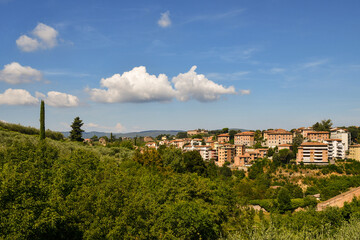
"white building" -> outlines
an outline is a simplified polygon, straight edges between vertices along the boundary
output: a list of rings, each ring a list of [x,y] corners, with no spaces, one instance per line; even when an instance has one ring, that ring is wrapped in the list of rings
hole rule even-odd
[[[347,130],[335,128],[333,129],[331,129],[330,138],[333,139],[341,139],[342,143],[344,144],[345,150],[346,151],[348,151],[350,143],[351,143],[351,134]]]
[[[345,157],[345,148],[344,144],[341,139],[328,139],[324,141],[324,143],[328,144],[328,159],[331,160],[340,159],[344,159]]]

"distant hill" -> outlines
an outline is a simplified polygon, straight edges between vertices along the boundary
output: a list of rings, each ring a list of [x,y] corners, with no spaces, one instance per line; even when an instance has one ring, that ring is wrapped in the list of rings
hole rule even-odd
[[[179,132],[183,132],[183,130],[150,130],[148,131],[135,132],[123,133],[113,133],[114,136],[119,137],[144,137],[146,136],[155,137],[162,134],[166,134],[175,135]],[[89,132],[84,132],[83,134],[83,138],[90,138],[95,135],[99,137],[104,136],[110,137],[110,133],[106,132],[102,132],[93,131]],[[71,134],[68,132],[62,132],[64,136],[64,137],[68,137]]]

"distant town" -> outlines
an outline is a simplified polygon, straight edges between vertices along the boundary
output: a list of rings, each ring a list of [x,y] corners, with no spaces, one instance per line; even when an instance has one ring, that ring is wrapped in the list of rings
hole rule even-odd
[[[149,136],[141,138],[145,148],[150,148],[157,149],[165,147],[173,147],[181,149],[185,152],[190,151],[198,151],[202,157],[204,161],[214,161],[219,167],[226,166],[232,169],[245,170],[252,165],[255,160],[266,157],[272,160],[276,156],[277,160],[283,163],[323,165],[334,164],[336,160],[351,159],[360,161],[360,144],[356,144],[356,141],[352,141],[352,136],[350,131],[344,127],[331,128],[331,120],[324,120],[320,123],[316,123],[313,127],[302,127],[288,131],[283,129],[274,129],[250,131],[232,130],[225,128],[221,130],[216,130],[210,131],[203,129],[189,130],[186,132],[179,132],[175,137],[168,134],[162,134],[154,138]],[[107,137],[98,138],[86,138],[84,142],[91,144],[94,140],[105,146],[109,140]],[[359,127],[352,127],[358,132]],[[129,140],[129,138],[123,137],[122,140]]]

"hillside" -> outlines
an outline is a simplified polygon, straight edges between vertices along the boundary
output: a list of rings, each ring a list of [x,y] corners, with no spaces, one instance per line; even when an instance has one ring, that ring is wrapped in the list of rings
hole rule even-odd
[[[121,137],[132,137],[130,138],[137,137],[146,137],[144,136],[156,137],[159,135],[164,134],[175,135],[179,132],[184,132],[181,130],[151,130],[147,131],[136,132],[122,133],[114,133],[112,134],[118,138]],[[110,137],[110,134],[112,133],[106,132],[102,132],[93,131],[89,132],[84,132],[83,134],[83,138],[90,138],[94,136],[95,135],[99,137],[104,136]],[[62,132],[62,134],[66,137],[67,137],[71,134],[68,132]]]

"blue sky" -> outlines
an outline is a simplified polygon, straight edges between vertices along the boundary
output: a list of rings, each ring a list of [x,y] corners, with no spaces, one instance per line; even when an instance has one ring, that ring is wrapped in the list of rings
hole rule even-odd
[[[44,99],[46,103],[46,127],[55,130],[67,131],[75,116],[80,116],[87,131],[125,132],[156,129],[192,129],[199,128],[214,129],[226,127],[252,129],[283,128],[288,129],[310,125],[323,119],[332,119],[335,125],[359,125],[360,111],[360,46],[360,1],[289,1],[281,0],[245,1],[56,1],[0,0],[0,120],[38,127],[39,123],[39,100]]]

